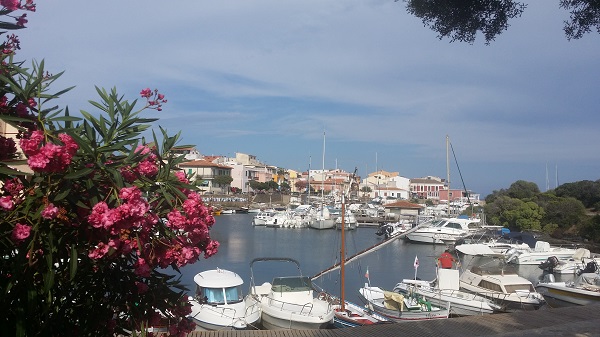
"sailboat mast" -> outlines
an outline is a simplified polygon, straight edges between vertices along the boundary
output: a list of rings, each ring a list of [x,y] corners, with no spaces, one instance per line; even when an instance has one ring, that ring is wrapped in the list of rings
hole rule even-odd
[[[345,311],[345,192],[342,195],[341,218],[342,216],[341,227],[341,240],[340,261],[341,287],[340,292],[340,296],[341,312]]]
[[[450,215],[450,199],[451,201],[450,194],[451,193],[450,186],[450,173],[449,154],[449,137],[447,134],[446,139],[446,153],[447,179],[447,198],[448,206],[447,204],[448,212],[447,211],[449,217]]]
[[[324,197],[324,190],[325,170],[325,130],[323,133],[323,140],[322,167],[321,186],[321,217],[323,217]]]

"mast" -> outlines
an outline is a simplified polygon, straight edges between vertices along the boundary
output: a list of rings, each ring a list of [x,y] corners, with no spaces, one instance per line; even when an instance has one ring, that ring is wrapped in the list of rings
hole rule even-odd
[[[321,221],[323,217],[324,197],[324,190],[325,170],[325,130],[323,133],[323,142],[322,161],[322,167],[321,186]]]
[[[341,312],[345,311],[345,192],[342,195],[341,218],[342,216],[341,227],[341,238],[340,263],[341,285],[340,296]]]
[[[447,198],[448,203],[447,207],[448,211],[448,216],[450,216],[450,199],[451,201],[450,194],[450,173],[449,154],[449,137],[447,134],[446,139],[446,153],[447,179]]]

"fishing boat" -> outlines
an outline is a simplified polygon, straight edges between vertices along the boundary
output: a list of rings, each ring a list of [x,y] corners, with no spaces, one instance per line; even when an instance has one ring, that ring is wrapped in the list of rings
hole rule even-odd
[[[216,269],[200,272],[194,276],[194,281],[196,285],[195,296],[188,297],[191,305],[191,312],[189,316],[196,324],[197,330],[239,330],[243,329],[256,328],[261,316],[260,304],[251,296],[243,296],[241,287],[244,283],[241,277],[234,272],[222,269]]]
[[[441,307],[449,307],[451,316],[466,316],[488,314],[503,312],[504,308],[488,298],[473,293],[460,290],[459,275],[460,271],[456,269],[451,269],[437,268],[436,272],[437,276],[437,280],[429,281],[414,279],[404,279],[394,287],[393,291],[409,296],[414,293],[421,295],[428,301]]]
[[[251,293],[260,303],[262,313],[261,320],[263,328],[270,330],[293,329],[315,329],[328,328],[333,324],[334,312],[331,304],[326,300],[315,296],[310,277],[302,276],[299,262],[289,258],[255,258],[251,263]],[[271,282],[265,282],[261,285],[257,285],[253,269],[256,262],[275,262],[294,263],[300,275],[274,277]]]
[[[421,296],[415,293],[404,295],[396,292],[383,290],[379,287],[370,286],[367,282],[363,287],[359,289],[359,297],[369,309],[395,322],[405,322],[436,319],[444,319],[449,317],[449,307],[443,308],[435,305],[425,299]]]

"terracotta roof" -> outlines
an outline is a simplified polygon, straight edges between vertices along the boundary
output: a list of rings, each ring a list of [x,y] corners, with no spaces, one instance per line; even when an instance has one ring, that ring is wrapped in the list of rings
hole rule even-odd
[[[182,163],[178,166],[183,167],[212,167],[225,169],[229,169],[231,170],[232,168],[228,166],[216,164],[212,162],[202,159],[204,160],[196,160]]]
[[[423,206],[419,204],[412,203],[404,200],[401,200],[396,202],[387,204],[384,205],[385,208],[394,208],[413,209],[418,209],[423,208]]]

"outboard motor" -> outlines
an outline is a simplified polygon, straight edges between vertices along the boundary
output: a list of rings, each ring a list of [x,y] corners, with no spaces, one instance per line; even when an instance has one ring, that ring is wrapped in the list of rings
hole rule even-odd
[[[545,283],[553,283],[555,282],[555,278],[553,274],[544,274],[543,277],[542,282]]]
[[[554,269],[557,265],[558,267],[559,262],[558,258],[555,256],[549,256],[547,260],[541,263],[540,262],[539,268],[543,270],[545,270],[551,273],[554,272]]]
[[[515,259],[517,258],[520,253],[519,252],[516,248],[512,248],[508,250],[505,252],[506,262],[510,263],[511,262]]]
[[[595,261],[591,261],[587,263],[586,266],[583,270],[579,270],[577,273],[578,276],[584,273],[595,273],[598,271],[598,267]]]

